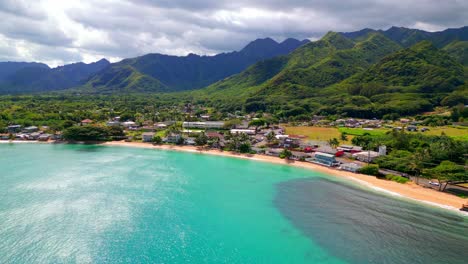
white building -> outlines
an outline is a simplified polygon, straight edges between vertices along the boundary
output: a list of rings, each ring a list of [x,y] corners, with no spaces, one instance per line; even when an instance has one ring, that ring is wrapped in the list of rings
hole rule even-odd
[[[207,121],[203,122],[183,122],[182,126],[184,127],[182,128],[190,128],[209,129],[220,129],[224,127],[225,123],[226,122],[220,121]]]
[[[371,162],[376,158],[380,156],[381,155],[377,152],[373,151],[364,151],[362,152],[356,153],[351,156],[355,157],[358,160],[364,162]]]
[[[151,132],[144,132],[146,133],[142,133],[142,138],[143,142],[152,142],[155,135],[155,133]]]
[[[240,134],[255,135],[256,133],[256,131],[252,129],[231,129],[230,132],[232,134]]]

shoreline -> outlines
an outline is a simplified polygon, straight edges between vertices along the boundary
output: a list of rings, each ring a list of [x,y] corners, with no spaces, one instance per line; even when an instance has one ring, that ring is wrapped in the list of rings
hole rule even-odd
[[[238,158],[246,159],[277,164],[293,166],[319,172],[339,178],[351,181],[359,185],[373,190],[382,193],[393,196],[407,199],[444,209],[461,213],[462,214],[468,216],[468,213],[459,210],[463,206],[468,200],[457,196],[422,187],[412,182],[401,184],[393,181],[383,180],[372,176],[344,171],[331,168],[307,162],[303,162],[281,159],[277,157],[255,154],[242,154],[218,150],[208,149],[204,149],[192,146],[155,145],[147,143],[113,141],[100,144],[106,146],[113,146],[132,147],[187,152],[211,155]]]
[[[109,146],[130,147],[152,149],[186,152],[210,155],[238,158],[246,159],[283,165],[287,165],[306,169],[326,174],[338,178],[350,181],[366,188],[395,197],[403,198],[428,205],[460,213],[461,215],[468,216],[468,212],[464,212],[460,210],[463,204],[467,204],[468,200],[457,196],[422,187],[412,182],[402,184],[392,181],[379,179],[374,176],[365,175],[331,168],[307,162],[303,162],[281,159],[277,157],[255,154],[243,154],[225,151],[210,149],[204,149],[199,147],[191,146],[159,145],[153,145],[149,143],[137,142],[109,141],[111,142],[95,143],[96,145]],[[27,143],[52,144],[70,144],[66,142],[56,142],[52,141],[46,142],[30,141]],[[20,141],[6,141],[3,143],[20,143]]]

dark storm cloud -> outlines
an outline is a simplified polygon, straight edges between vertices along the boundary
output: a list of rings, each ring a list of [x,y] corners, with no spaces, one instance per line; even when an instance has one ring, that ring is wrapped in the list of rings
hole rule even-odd
[[[240,49],[250,41],[257,38],[270,37],[280,40],[289,37],[302,38],[317,38],[329,31],[353,31],[368,27],[379,29],[385,29],[393,25],[432,30],[468,25],[468,1],[454,0],[443,1],[435,0],[417,0],[413,1],[393,0],[350,0],[346,1],[330,0],[259,0],[255,1],[241,0],[200,0],[196,1],[178,0],[93,0],[71,1],[47,0],[32,1],[4,0],[0,3],[0,13],[4,19],[0,26],[0,51],[10,55],[0,54],[0,58],[16,56],[16,60],[38,60],[52,63],[69,62],[76,59],[93,60],[103,56],[115,60],[151,52],[156,52],[181,55],[189,52],[207,54]]]

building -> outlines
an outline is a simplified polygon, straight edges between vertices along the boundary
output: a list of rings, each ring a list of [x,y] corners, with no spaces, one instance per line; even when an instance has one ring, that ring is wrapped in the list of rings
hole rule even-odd
[[[344,151],[342,150],[335,149],[330,146],[321,146],[317,148],[316,151],[317,152],[329,154],[338,157],[340,157],[344,155]]]
[[[26,133],[30,133],[37,132],[39,130],[37,126],[30,126],[25,128],[22,130]]]
[[[269,156],[272,156],[279,157],[281,152],[284,150],[282,149],[268,148],[267,150],[266,148],[265,154]]]
[[[180,134],[179,134],[172,133],[167,136],[167,137],[163,139],[164,142],[169,143],[176,144],[180,142],[182,137]]]
[[[116,121],[112,120],[114,121],[109,121],[105,124],[108,126],[112,126],[117,127],[121,125],[122,124],[118,121]]]
[[[9,133],[17,133],[21,131],[22,126],[20,125],[11,125],[7,127],[8,134]]]
[[[387,147],[385,145],[381,145],[380,147],[379,145],[379,151],[378,151],[380,156],[384,156],[387,155]]]
[[[348,145],[340,145],[337,149],[337,150],[342,151],[349,153],[355,153],[362,152],[362,147],[358,146]]]
[[[343,170],[353,172],[357,172],[361,167],[362,169],[362,166],[356,163],[345,163],[340,166],[340,169]]]
[[[47,134],[43,134],[39,136],[38,139],[40,141],[48,141],[51,137],[53,135]]]
[[[220,129],[224,128],[225,122],[221,121],[206,121],[204,122],[183,122],[182,126],[184,127],[182,128],[189,128],[208,129]]]
[[[131,121],[125,121],[127,122],[123,122],[122,125],[123,126],[126,128],[135,127],[137,126],[135,122]]]
[[[89,125],[94,122],[92,121],[94,120],[89,119],[85,119],[81,121],[80,124],[83,125]]]
[[[38,132],[33,132],[35,133],[31,133],[29,136],[29,139],[34,140],[38,140],[38,139],[41,135],[43,133]]]
[[[152,142],[155,135],[155,133],[151,132],[144,132],[146,133],[142,133],[142,141],[145,142]]]
[[[336,160],[335,157],[335,155],[321,152],[316,152],[313,158],[310,158],[306,159],[306,161],[323,165],[331,167],[331,166],[335,166],[339,164]]]
[[[408,125],[406,128],[406,130],[410,132],[414,132],[418,131],[418,130],[417,126],[413,125]]]
[[[294,160],[298,160],[305,161],[307,159],[312,157],[312,154],[303,152],[295,151],[291,151],[292,155],[291,155],[290,159]]]
[[[361,152],[353,154],[353,157],[360,161],[365,162],[371,162],[375,159],[381,155],[377,152],[373,151],[364,151],[362,152]]]
[[[232,134],[240,134],[255,135],[256,133],[257,132],[253,129],[231,129],[230,132]]]

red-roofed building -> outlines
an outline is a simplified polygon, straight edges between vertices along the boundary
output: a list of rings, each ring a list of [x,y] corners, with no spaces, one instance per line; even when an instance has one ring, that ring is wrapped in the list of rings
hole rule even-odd
[[[94,120],[89,119],[85,119],[80,122],[82,126],[83,125],[88,125],[94,122],[92,121]]]

